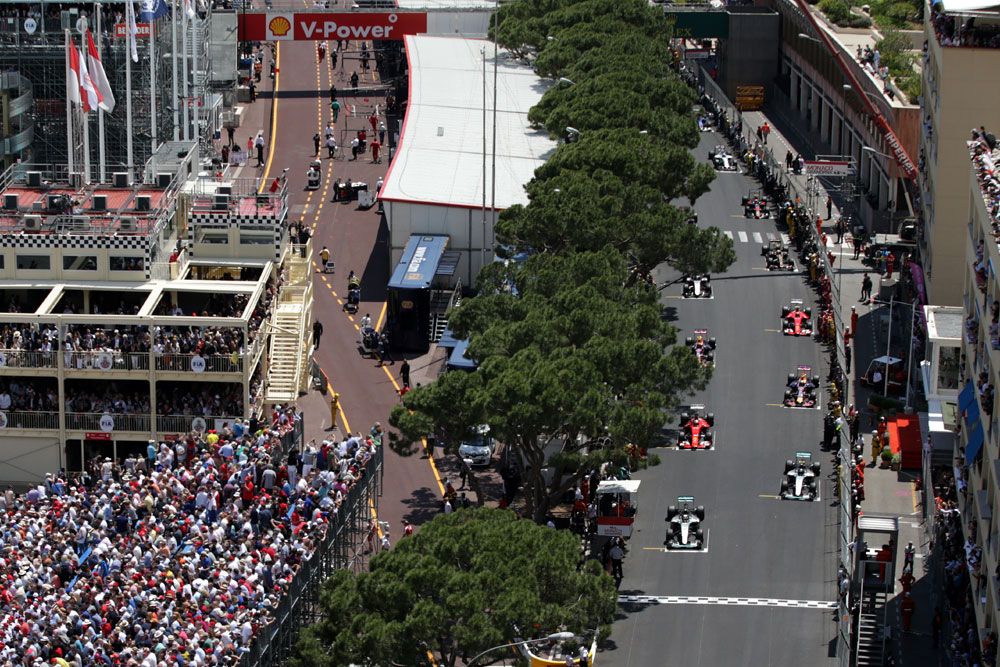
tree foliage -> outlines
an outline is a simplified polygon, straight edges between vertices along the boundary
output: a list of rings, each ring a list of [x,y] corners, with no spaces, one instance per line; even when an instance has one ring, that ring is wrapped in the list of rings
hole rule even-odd
[[[684,273],[723,272],[735,259],[732,242],[715,230],[687,224],[688,214],[674,204],[683,198],[693,203],[708,190],[715,171],[695,160],[690,150],[700,141],[692,112],[695,96],[670,67],[670,23],[644,0],[517,0],[502,4],[493,32],[500,44],[532,63],[540,76],[569,78],[554,83],[528,115],[532,122],[561,137],[567,125],[581,131],[577,140],[560,145],[527,186],[528,204],[510,207],[500,215],[496,228],[500,256],[529,255],[529,260],[486,267],[479,277],[479,294],[450,313],[450,326],[457,336],[470,339],[469,354],[480,364],[476,373],[447,373],[432,384],[408,393],[389,419],[403,436],[397,447],[433,431],[452,450],[480,424],[488,424],[495,439],[512,449],[525,463],[525,499],[530,515],[539,520],[584,473],[604,462],[624,460],[625,445],[649,446],[687,392],[703,387],[709,376],[685,347],[676,347],[676,330],[665,322],[656,289],[642,279],[663,262]]]
[[[348,665],[427,665],[427,650],[435,652],[444,666],[453,667],[461,657],[466,661],[485,649],[521,638],[567,630],[585,635],[611,622],[616,603],[614,583],[593,560],[579,569],[579,545],[576,536],[515,518],[512,512],[481,508],[438,516],[419,531],[373,559],[368,574],[340,570],[324,584],[320,597],[324,620],[303,632],[292,667],[330,667]]]

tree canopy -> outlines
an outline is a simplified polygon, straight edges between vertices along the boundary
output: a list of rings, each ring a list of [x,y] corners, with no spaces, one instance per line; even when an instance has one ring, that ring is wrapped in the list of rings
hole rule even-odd
[[[579,541],[574,535],[518,519],[509,511],[480,508],[441,515],[372,560],[368,574],[339,570],[323,586],[320,597],[323,620],[302,633],[292,667],[331,667],[355,664],[364,666],[429,664],[427,653],[432,650],[444,666],[451,667],[491,647],[530,637],[566,630],[592,637],[595,630],[610,623],[616,606],[616,592],[613,580],[602,572],[596,560],[579,567]]]
[[[721,272],[735,260],[732,242],[716,230],[688,224],[688,213],[675,205],[680,199],[692,204],[709,189],[715,171],[695,160],[690,150],[700,141],[692,111],[695,96],[670,67],[670,23],[644,0],[518,0],[502,4],[493,31],[501,45],[533,64],[540,76],[569,78],[554,82],[528,118],[558,138],[568,126],[581,131],[572,143],[561,143],[526,187],[528,202],[502,211],[496,226],[499,257],[527,254],[529,259],[486,267],[478,278],[478,293],[448,315],[455,335],[470,340],[469,355],[480,364],[476,373],[446,373],[433,383],[408,393],[389,419],[406,441],[433,431],[452,450],[480,424],[488,424],[494,437],[521,457],[526,474],[524,490],[528,512],[538,521],[584,473],[604,462],[624,460],[625,445],[649,446],[686,393],[704,386],[709,372],[698,364],[688,349],[676,346],[676,330],[665,321],[656,288],[646,280],[654,268],[665,263],[683,273]],[[596,438],[612,445],[591,449]]]

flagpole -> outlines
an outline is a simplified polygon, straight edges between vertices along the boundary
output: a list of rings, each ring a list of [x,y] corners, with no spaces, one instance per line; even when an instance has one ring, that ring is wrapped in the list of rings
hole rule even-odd
[[[126,43],[126,139],[127,161],[127,171],[130,183],[134,181],[133,146],[133,127],[132,104],[132,79],[131,72],[132,58],[129,52],[130,48]],[[132,39],[127,33],[126,40]],[[128,26],[125,31],[128,33]],[[126,0],[126,2],[131,2],[131,0]]]
[[[90,183],[90,164],[89,119],[89,115],[82,104],[79,114],[83,139],[83,181],[86,185]],[[81,59],[86,51],[85,48],[81,50]],[[81,38],[81,43],[83,44],[85,33]],[[73,48],[76,48],[74,44]]]
[[[106,182],[106,147],[105,143],[104,110],[98,107],[98,128],[99,150],[99,182]],[[101,6],[98,2],[96,12],[97,46],[99,55],[103,62],[103,50],[102,15]]]
[[[149,36],[150,44],[149,52],[150,56],[150,107],[151,129],[151,157],[155,154],[158,145],[157,126],[156,82],[156,75],[157,65],[155,53],[155,17],[151,16],[149,20],[150,32]]]
[[[190,138],[190,115],[188,98],[189,94],[188,77],[189,73],[188,52],[188,34],[191,24],[191,19],[186,16],[185,17],[182,33],[182,52],[183,68],[182,90],[184,103],[182,108],[183,116],[183,140],[187,142]]]
[[[70,36],[70,32],[67,28],[64,32],[66,68],[66,109],[68,157],[67,162],[69,173],[73,173],[75,164],[74,153],[73,130],[72,126],[73,122],[72,97],[70,93],[71,78],[70,73],[70,64],[69,55],[72,44]]]
[[[174,141],[178,141],[180,137],[178,102],[178,63],[176,50],[178,46],[177,31],[177,4],[176,1],[171,5],[171,20],[172,42],[171,54],[172,58],[172,83],[173,135]]]
[[[198,80],[198,74],[199,26],[196,21],[201,19],[196,14],[190,21],[192,28],[192,90],[194,99],[194,105],[192,115],[193,129],[193,141],[200,142],[201,137],[200,126],[200,94]],[[200,159],[200,148],[198,154]]]

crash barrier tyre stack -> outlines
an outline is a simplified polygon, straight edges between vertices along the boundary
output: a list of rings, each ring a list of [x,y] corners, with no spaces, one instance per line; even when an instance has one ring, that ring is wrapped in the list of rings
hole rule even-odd
[[[370,523],[377,512],[378,499],[381,493],[384,456],[382,447],[377,445],[364,469],[364,475],[347,494],[337,512],[330,517],[326,535],[309,558],[304,560],[277,607],[272,612],[272,622],[258,631],[252,644],[239,660],[239,667],[278,667],[291,657],[300,630],[321,620],[322,614],[320,596],[323,582],[339,569],[351,569],[359,572],[364,564],[363,555]]]
[[[841,312],[841,294],[828,257],[825,243],[816,230],[815,211],[800,202],[810,202],[809,196],[790,175],[782,162],[775,158],[773,151],[765,146],[756,146],[752,151],[753,157],[750,174],[785,199],[782,208],[788,203],[793,205],[790,213],[807,222],[796,225],[796,244],[801,250],[815,244],[818,257],[818,276],[827,276],[830,284],[830,302],[834,323],[834,339],[832,348],[830,381],[837,386],[841,399],[841,405],[848,405],[848,384],[843,370],[846,366],[844,343],[845,324]],[[735,151],[743,157],[754,144],[753,130],[744,126],[742,114],[700,64],[693,64],[697,82],[693,87],[699,91],[702,105],[715,116],[719,132],[725,135]],[[851,445],[848,438],[839,438],[839,431],[834,441],[839,441],[838,456],[847,477],[846,486],[842,479],[836,480],[841,490],[839,494],[840,552],[839,561],[853,581],[854,570],[850,547],[855,538],[849,467],[842,463],[852,459]],[[842,603],[838,611],[838,654],[841,665],[847,667],[851,658],[852,637],[854,630],[849,610]]]

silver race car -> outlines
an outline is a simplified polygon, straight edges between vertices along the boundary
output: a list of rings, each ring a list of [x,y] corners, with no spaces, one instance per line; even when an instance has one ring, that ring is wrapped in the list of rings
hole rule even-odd
[[[814,501],[819,499],[819,486],[820,480],[819,475],[821,467],[819,462],[813,462],[811,453],[805,452],[796,452],[794,459],[786,460],[781,485],[780,495],[782,499],[789,500]]]
[[[667,549],[674,550],[701,550],[704,546],[704,535],[701,523],[705,517],[705,508],[701,506],[693,507],[694,498],[690,496],[679,496],[677,500],[678,506],[669,506],[667,516],[665,520],[668,524],[665,542]]]

